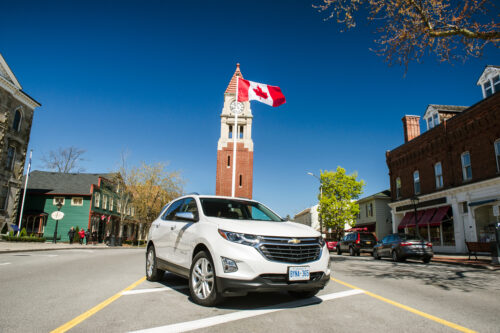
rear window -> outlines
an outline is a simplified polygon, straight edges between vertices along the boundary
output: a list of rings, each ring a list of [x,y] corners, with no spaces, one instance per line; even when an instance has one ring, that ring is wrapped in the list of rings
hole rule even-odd
[[[372,234],[360,234],[360,240],[367,241],[376,241],[376,239],[374,235]]]

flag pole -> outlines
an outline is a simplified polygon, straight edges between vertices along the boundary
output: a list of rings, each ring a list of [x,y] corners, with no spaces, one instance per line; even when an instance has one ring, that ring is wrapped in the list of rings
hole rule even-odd
[[[26,195],[28,181],[31,165],[32,154],[32,150],[30,150],[29,162],[28,164],[26,177],[23,196],[21,207],[20,215],[18,223],[18,231],[17,236],[21,235],[20,234],[21,226],[22,222],[23,212]]]
[[[235,119],[233,129],[233,160],[232,181],[232,197],[235,197],[235,188],[236,168],[236,159],[237,151],[236,147],[237,143],[236,139],[237,137],[238,127],[237,123],[238,117],[238,87],[239,79],[237,75],[236,78],[236,92],[235,107],[234,111],[235,115]]]

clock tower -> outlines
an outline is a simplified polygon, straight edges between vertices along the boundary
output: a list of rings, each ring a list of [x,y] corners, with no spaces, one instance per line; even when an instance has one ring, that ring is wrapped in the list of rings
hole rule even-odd
[[[232,176],[234,159],[233,152],[233,148],[234,136],[236,136],[236,161],[235,194],[236,197],[252,198],[253,170],[253,142],[251,137],[252,121],[252,115],[249,102],[236,102],[236,86],[238,77],[243,78],[240,70],[240,66],[238,63],[235,71],[224,94],[224,104],[221,115],[221,124],[220,137],[218,141],[217,160],[216,187],[216,195],[231,196],[232,188]],[[235,112],[238,112],[237,123],[235,125]]]

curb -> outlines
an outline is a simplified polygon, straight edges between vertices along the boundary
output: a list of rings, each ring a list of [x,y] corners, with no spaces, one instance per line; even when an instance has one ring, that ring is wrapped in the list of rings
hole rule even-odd
[[[29,252],[53,251],[62,250],[73,250],[90,249],[97,250],[118,249],[131,249],[127,247],[118,247],[120,246],[113,247],[107,246],[105,247],[87,247],[55,248],[51,248],[43,249],[39,248],[31,249],[22,249],[4,250],[0,250],[0,254],[10,253]]]
[[[458,266],[470,267],[475,268],[492,270],[493,271],[500,270],[500,265],[496,265],[476,263],[468,263],[453,261],[444,259],[442,260],[437,259],[439,260],[432,259],[431,262],[438,263],[448,264]]]

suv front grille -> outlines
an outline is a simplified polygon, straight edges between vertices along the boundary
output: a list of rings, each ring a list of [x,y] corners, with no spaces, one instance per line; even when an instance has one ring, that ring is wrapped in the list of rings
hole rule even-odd
[[[259,276],[264,279],[267,283],[271,284],[276,283],[290,283],[288,280],[288,275],[286,274],[264,274]],[[311,272],[310,275],[310,280],[304,281],[293,281],[293,283],[306,283],[311,281],[316,282],[314,281],[319,281],[323,276],[323,272]]]
[[[318,260],[321,254],[321,247],[319,243],[319,238],[299,238],[277,237],[271,237],[263,236],[261,238],[261,242],[258,249],[265,258],[271,261],[299,264],[310,262]],[[295,243],[293,242],[297,240],[301,242]]]

